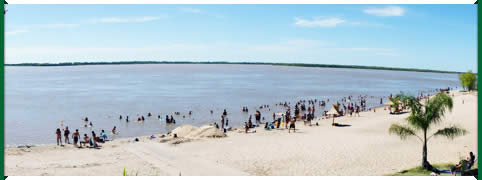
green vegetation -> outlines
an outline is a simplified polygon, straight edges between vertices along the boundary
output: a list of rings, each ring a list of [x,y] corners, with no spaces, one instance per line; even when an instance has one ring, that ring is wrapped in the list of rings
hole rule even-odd
[[[446,111],[447,110],[451,111],[453,107],[453,102],[452,98],[448,95],[443,93],[439,93],[432,98],[428,100],[425,104],[422,104],[413,97],[407,98],[407,104],[411,111],[410,116],[406,118],[408,125],[392,124],[389,129],[389,133],[398,135],[402,140],[408,139],[406,137],[414,136],[418,138],[423,144],[422,167],[428,170],[432,170],[432,166],[430,164],[427,159],[427,142],[430,138],[438,136],[443,136],[452,139],[458,136],[466,134],[466,130],[458,127],[454,125],[446,128],[439,129],[429,136],[427,136],[428,131],[432,125],[439,124],[444,116]],[[422,131],[422,135],[417,135],[416,131]]]
[[[410,99],[415,98],[412,96],[410,96],[406,94],[402,93],[400,94],[395,95],[395,97],[388,99],[390,100],[392,104],[389,106],[394,109],[394,113],[402,112],[400,111],[405,107]],[[402,105],[402,107],[399,106]],[[402,109],[400,109],[401,107]]]
[[[477,79],[475,74],[470,71],[466,72],[468,73],[463,73],[459,75],[459,79],[461,82],[461,84],[464,89],[468,89],[470,91],[475,89],[476,87],[476,81]]]
[[[392,174],[387,174],[390,176],[428,176],[433,172],[427,170],[421,166],[417,166],[417,167],[405,170]],[[455,164],[446,163],[442,164],[435,164],[432,166],[438,169],[450,169],[450,166],[452,166]],[[452,174],[448,174],[445,173],[440,175],[444,176],[449,176]]]
[[[115,62],[75,62],[53,63],[31,63],[9,64],[5,64],[5,66],[66,66],[89,65],[112,65],[135,64],[229,64],[252,65],[262,65],[285,66],[308,67],[331,68],[343,68],[362,69],[385,70],[405,71],[422,72],[450,73],[459,73],[461,72],[449,71],[432,70],[426,69],[404,68],[385,67],[373,66],[346,65],[321,64],[290,63],[274,63],[252,62],[227,62],[223,61],[209,62],[204,62],[178,61],[119,61]]]

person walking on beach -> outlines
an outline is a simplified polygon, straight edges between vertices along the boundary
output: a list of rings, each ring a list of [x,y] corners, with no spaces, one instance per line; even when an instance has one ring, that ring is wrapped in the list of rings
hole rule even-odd
[[[59,142],[61,146],[62,144],[61,135],[61,131],[59,127],[56,131],[57,139],[57,145],[59,145]]]
[[[289,130],[289,134],[292,128],[293,128],[294,134],[296,129],[295,128],[295,120],[291,120],[290,123]],[[295,118],[296,120],[296,117]]]
[[[69,138],[70,132],[68,128],[68,126],[67,126],[64,132],[65,142],[66,144],[70,144],[70,139]]]
[[[78,147],[77,143],[78,143],[80,136],[79,131],[78,133],[78,129],[76,129],[76,130],[72,135],[73,140],[74,142],[74,146]]]
[[[255,114],[256,124],[261,124],[261,120],[259,119],[261,119],[261,115],[260,111],[257,110]]]

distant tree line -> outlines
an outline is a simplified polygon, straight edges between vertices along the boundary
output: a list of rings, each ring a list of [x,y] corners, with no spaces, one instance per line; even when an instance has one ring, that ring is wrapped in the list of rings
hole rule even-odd
[[[66,66],[89,65],[117,65],[140,64],[229,64],[252,65],[262,65],[285,66],[308,67],[333,68],[344,68],[363,69],[386,70],[406,71],[419,72],[425,72],[448,73],[459,73],[461,72],[449,71],[433,70],[427,69],[405,68],[386,67],[372,66],[348,65],[321,64],[316,64],[294,63],[276,63],[254,62],[237,62],[215,61],[198,62],[186,61],[118,61],[114,62],[74,62],[52,63],[31,63],[9,64],[5,64],[5,66]]]

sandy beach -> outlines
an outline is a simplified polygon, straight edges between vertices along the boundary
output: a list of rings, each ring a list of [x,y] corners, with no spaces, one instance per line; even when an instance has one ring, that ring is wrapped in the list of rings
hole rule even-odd
[[[313,121],[320,126],[304,126],[302,122],[297,123],[296,133],[289,133],[286,129],[265,131],[262,127],[256,129],[256,133],[247,134],[230,131],[225,138],[205,138],[179,144],[161,143],[159,138],[150,140],[146,137],[141,137],[139,142],[128,142],[134,138],[116,140],[102,144],[102,149],[74,148],[71,144],[64,147],[50,145],[27,148],[5,148],[5,175],[11,176],[20,175],[122,175],[124,168],[129,175],[265,175],[384,175],[420,165],[422,157],[422,144],[416,137],[402,141],[398,136],[388,134],[388,127],[395,122],[403,123],[409,114],[392,115],[382,108],[377,108],[375,112],[362,112],[360,117],[343,117],[334,119],[338,123],[349,125],[345,127],[331,127],[331,119],[321,119]],[[442,137],[431,139],[428,144],[428,159],[432,164],[441,163],[455,163],[472,151],[477,153],[477,95],[473,93],[454,92],[454,108],[437,127],[456,124],[467,130],[469,134],[450,140]]]

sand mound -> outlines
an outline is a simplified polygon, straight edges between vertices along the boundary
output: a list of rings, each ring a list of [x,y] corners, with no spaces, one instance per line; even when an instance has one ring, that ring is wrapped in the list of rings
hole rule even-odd
[[[177,134],[178,137],[183,138],[195,139],[202,138],[209,138],[226,137],[226,135],[223,131],[212,126],[203,126],[199,128],[189,125],[184,125],[175,129],[170,133],[173,134]]]
[[[171,131],[172,136],[173,134],[177,134],[178,137],[188,137],[189,135],[190,134],[198,130],[199,128],[189,125],[185,125],[178,127]]]

